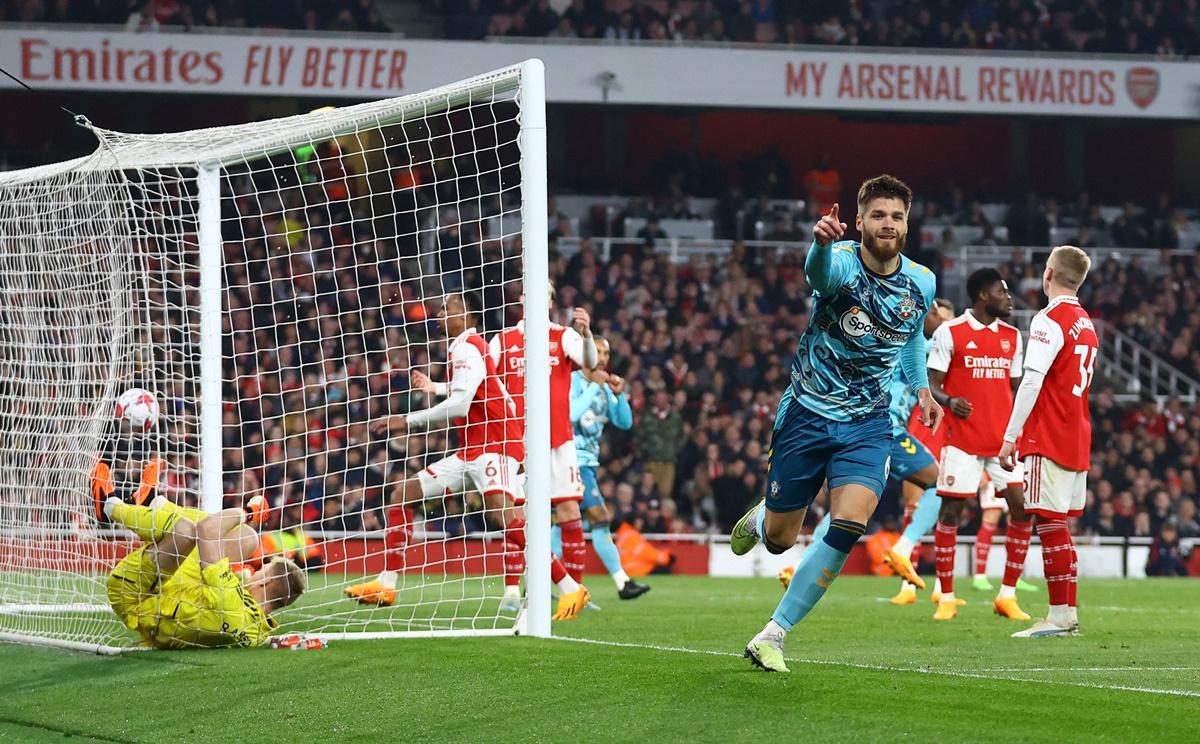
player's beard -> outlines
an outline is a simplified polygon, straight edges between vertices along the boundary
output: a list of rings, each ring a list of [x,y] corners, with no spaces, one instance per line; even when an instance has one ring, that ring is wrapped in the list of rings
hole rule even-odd
[[[886,263],[902,253],[906,245],[907,239],[907,234],[897,234],[895,238],[889,239],[890,245],[884,245],[872,234],[863,233],[863,247],[881,263]]]

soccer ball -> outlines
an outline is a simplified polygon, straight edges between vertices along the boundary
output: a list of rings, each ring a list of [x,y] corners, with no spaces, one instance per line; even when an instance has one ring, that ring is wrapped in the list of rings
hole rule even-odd
[[[118,397],[115,411],[116,417],[128,421],[135,431],[148,431],[156,426],[159,418],[159,407],[155,394],[141,388],[132,388],[127,390]]]

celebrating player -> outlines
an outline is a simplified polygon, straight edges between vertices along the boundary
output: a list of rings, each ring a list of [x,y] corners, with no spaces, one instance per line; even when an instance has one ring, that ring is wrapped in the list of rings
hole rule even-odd
[[[943,412],[929,391],[925,362],[924,318],[934,299],[934,274],[902,255],[912,194],[907,185],[892,176],[884,175],[865,181],[859,190],[856,223],[863,242],[841,241],[848,225],[839,221],[838,204],[814,226],[815,239],[806,258],[805,273],[815,298],[811,324],[801,337],[791,368],[791,383],[779,403],[769,458],[766,496],[742,517],[731,532],[731,548],[736,555],[746,554],[760,539],[770,553],[781,554],[794,544],[808,508],[825,481],[829,481],[831,525],[823,539],[807,550],[769,623],[748,643],[744,654],[757,666],[768,671],[787,671],[782,649],[788,632],[808,614],[840,572],[853,545],[864,532],[885,484],[892,439],[888,413],[890,384],[898,362],[916,393],[927,423],[936,429]]]
[[[890,389],[891,401],[889,412],[892,429],[889,476],[907,486],[912,484],[920,496],[900,538],[892,548],[884,552],[883,560],[903,578],[901,592],[890,600],[892,604],[902,605],[916,603],[916,588],[924,588],[924,583],[916,573],[910,557],[916,544],[935,522],[940,501],[935,488],[938,471],[936,459],[923,444],[908,433],[905,428],[908,417],[916,402],[901,369],[896,368]],[[942,305],[948,301],[935,299],[935,308],[925,316],[923,331],[926,338],[930,337],[942,322],[949,319],[950,313]],[[831,519],[828,512],[813,533],[812,544],[821,541],[827,533]],[[794,574],[794,569],[790,567],[780,571],[779,578],[786,589]]]
[[[447,383],[435,383],[420,371],[413,371],[413,388],[446,398],[431,408],[402,415],[396,415],[377,420],[372,427],[377,433],[403,434],[410,430],[425,430],[451,424],[459,433],[460,450],[434,463],[400,485],[393,494],[394,503],[405,504],[472,489],[482,494],[487,510],[501,514],[505,525],[505,611],[520,608],[519,582],[525,568],[524,499],[517,470],[524,455],[522,418],[516,415],[514,404],[502,385],[481,335],[474,329],[479,310],[473,295],[464,291],[447,295],[439,318],[448,337],[453,339],[448,350]],[[387,606],[395,602],[398,573],[403,567],[404,525],[389,524],[388,536],[396,536],[385,555],[385,569],[374,581],[347,587],[345,593],[363,603]],[[573,619],[589,599],[588,591],[567,573],[560,562],[553,558],[551,573],[561,592],[555,619]]]
[[[562,537],[563,563],[575,581],[581,581],[586,553],[580,507],[583,491],[570,415],[571,374],[574,370],[596,368],[597,352],[590,326],[590,315],[582,308],[574,308],[572,328],[550,323],[550,392],[551,498]],[[514,400],[518,418],[524,421],[525,361],[524,321],[493,336],[490,343],[490,355],[508,392]],[[553,303],[555,293],[552,287],[549,292]]]
[[[597,364],[594,370],[577,370],[572,374],[570,396],[570,419],[574,429],[574,438],[584,490],[582,506],[591,529],[593,547],[616,584],[620,599],[634,599],[649,591],[650,587],[632,580],[623,569],[619,552],[612,539],[609,512],[597,482],[596,471],[599,465],[600,442],[606,422],[627,431],[633,424],[632,409],[624,392],[625,380],[606,370],[609,359],[609,345],[605,339],[596,338]]]
[[[1006,419],[1011,411],[1014,388],[1021,375],[1022,343],[1020,332],[1003,320],[1012,314],[1012,297],[1005,281],[996,269],[984,268],[969,275],[966,290],[972,305],[959,317],[941,326],[933,337],[928,363],[930,387],[936,400],[950,411],[938,482],[938,494],[943,498],[935,534],[935,560],[940,596],[934,620],[952,620],[962,602],[954,595],[954,565],[958,526],[965,498],[977,496],[985,471],[1007,502],[1010,510],[1006,567],[1002,586],[993,604],[994,613],[1016,620],[1029,619],[1017,603],[1015,591],[1025,560],[1032,528],[1022,508],[1024,495],[1020,472],[1008,473],[993,453],[998,452]],[[982,506],[998,507],[981,500]]]
[[[1024,378],[1018,390],[998,458],[1007,470],[1015,470],[1019,451],[1028,484],[1025,493],[1025,511],[1037,517],[1050,605],[1047,618],[1012,636],[1026,638],[1079,634],[1076,604],[1077,556],[1066,519],[1081,514],[1085,505],[1086,477],[1090,465],[1091,429],[1088,399],[1098,348],[1098,338],[1088,313],[1079,305],[1077,293],[1092,265],[1087,253],[1073,245],[1053,248],[1043,274],[1043,289],[1050,303],[1031,320]]]
[[[232,508],[213,514],[177,506],[158,495],[146,506],[125,503],[119,496],[104,496],[106,483],[94,477],[92,489],[98,521],[114,522],[131,529],[146,543],[120,561],[107,578],[107,596],[114,611],[128,628],[139,633],[145,646],[172,649],[233,646],[248,647],[265,644],[276,625],[270,614],[294,602],[307,587],[303,571],[290,560],[279,558],[269,562],[244,581],[230,569],[230,561],[243,562],[259,548],[259,536],[247,523],[247,511]],[[265,500],[258,496],[247,505],[255,522],[265,514]]]

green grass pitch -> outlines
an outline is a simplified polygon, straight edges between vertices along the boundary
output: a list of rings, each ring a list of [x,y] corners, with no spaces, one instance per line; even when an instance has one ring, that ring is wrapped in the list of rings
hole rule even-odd
[[[1176,741],[1193,740],[1200,729],[1200,580],[1084,580],[1080,586],[1082,637],[1016,641],[1008,633],[1026,626],[992,616],[989,595],[970,593],[957,621],[935,624],[928,599],[908,607],[893,607],[881,600],[895,590],[895,580],[843,577],[788,641],[789,676],[753,671],[740,650],[770,614],[781,591],[775,580],[651,576],[652,592],[636,602],[620,603],[606,578],[591,578],[601,610],[553,628],[563,639],[487,638],[338,642],[319,652],[244,650],[134,653],[115,658],[0,644],[0,742],[86,741],[159,742],[510,741],[795,741]],[[1027,611],[1044,614],[1046,598],[1042,593],[1021,595]]]

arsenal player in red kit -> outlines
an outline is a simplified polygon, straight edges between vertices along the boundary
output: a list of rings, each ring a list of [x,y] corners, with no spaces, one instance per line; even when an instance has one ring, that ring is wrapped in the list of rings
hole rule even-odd
[[[1016,620],[1029,620],[1029,616],[1019,608],[1015,592],[1028,549],[1032,529],[1021,508],[1024,499],[1021,474],[1005,471],[996,456],[1013,403],[1013,389],[1021,375],[1022,341],[1018,329],[1003,320],[1012,314],[1012,298],[1006,282],[997,270],[985,267],[969,275],[966,291],[972,304],[961,316],[940,326],[933,335],[928,363],[930,384],[935,399],[952,413],[945,418],[945,442],[941,455],[937,493],[943,498],[935,533],[935,559],[940,597],[934,620],[953,620],[960,602],[954,595],[954,563],[958,527],[965,499],[975,497],[985,472],[1009,504],[1010,518],[1006,544],[1007,560],[1002,587],[992,606],[996,614]]]
[[[1098,339],[1090,316],[1079,304],[1077,294],[1092,265],[1088,254],[1074,246],[1058,246],[1050,254],[1043,276],[1043,289],[1050,303],[1031,321],[1024,379],[1017,393],[999,457],[1005,469],[1015,470],[1018,452],[1024,467],[1026,484],[1025,511],[1037,517],[1037,532],[1041,539],[1050,608],[1047,617],[1013,637],[1030,638],[1079,634],[1076,606],[1077,558],[1066,518],[1081,515],[1085,504],[1086,476],[1090,465],[1091,431],[1088,397],[1098,350]]]
[[[563,562],[571,576],[577,581],[582,581],[586,551],[580,506],[584,491],[575,448],[573,428],[570,419],[570,399],[571,375],[575,369],[595,369],[598,355],[586,310],[576,307],[573,312],[571,328],[551,322],[549,339],[550,375],[551,499],[562,538]],[[524,321],[493,336],[489,346],[489,354],[505,387],[514,400],[518,418],[524,421],[525,357]],[[555,292],[551,287],[550,297],[553,304]]]

